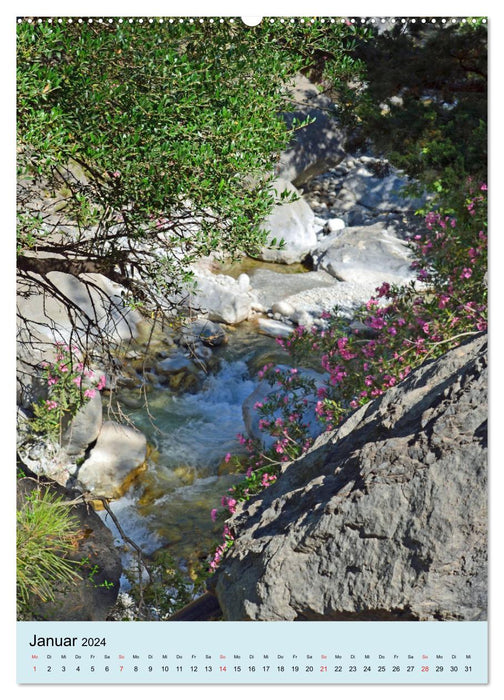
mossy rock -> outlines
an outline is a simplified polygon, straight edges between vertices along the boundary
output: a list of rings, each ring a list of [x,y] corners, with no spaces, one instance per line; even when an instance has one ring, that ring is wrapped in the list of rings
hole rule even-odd
[[[179,478],[183,485],[186,486],[192,485],[194,482],[196,477],[196,473],[195,468],[191,466],[182,465],[177,467],[173,470],[175,475]]]

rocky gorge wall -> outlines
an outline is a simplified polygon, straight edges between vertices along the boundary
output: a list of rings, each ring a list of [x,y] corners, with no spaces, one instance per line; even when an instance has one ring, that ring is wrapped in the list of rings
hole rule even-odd
[[[487,446],[487,369],[486,336],[481,336],[424,365],[381,397],[355,411],[336,431],[322,434],[306,454],[286,467],[277,482],[243,507],[227,522],[236,539],[211,583],[227,620],[486,620]]]

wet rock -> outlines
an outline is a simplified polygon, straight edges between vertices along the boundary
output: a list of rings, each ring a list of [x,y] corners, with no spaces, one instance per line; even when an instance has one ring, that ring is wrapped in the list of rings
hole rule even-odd
[[[407,379],[352,414],[337,430],[320,436],[309,452],[285,468],[278,481],[241,508],[228,522],[236,542],[226,555],[212,583],[226,620],[485,620],[487,615],[487,376],[486,336],[480,336],[415,370]]]
[[[265,318],[258,318],[257,320],[258,332],[277,338],[277,337],[286,338],[293,332],[293,327],[277,320]]]
[[[166,382],[172,391],[180,394],[185,392],[194,393],[201,387],[201,378],[195,372],[181,371],[169,375]]]
[[[155,367],[157,374],[169,375],[178,373],[183,370],[190,371],[196,371],[196,368],[192,360],[182,353],[174,353],[173,355],[157,363]]]
[[[210,347],[215,347],[227,342],[227,337],[225,332],[220,325],[207,319],[197,319],[182,329],[180,339],[182,345],[187,346],[191,346],[198,342]]]

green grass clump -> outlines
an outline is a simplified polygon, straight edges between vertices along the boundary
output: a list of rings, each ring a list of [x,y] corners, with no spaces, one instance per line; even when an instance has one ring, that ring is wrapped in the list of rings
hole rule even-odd
[[[68,553],[75,548],[78,529],[76,521],[70,514],[69,506],[62,503],[61,498],[51,494],[48,489],[37,488],[30,493],[17,513],[17,613],[19,618],[30,613],[33,596],[43,602],[55,600],[54,591],[56,584],[72,584],[82,577],[76,572],[74,563],[65,558]]]

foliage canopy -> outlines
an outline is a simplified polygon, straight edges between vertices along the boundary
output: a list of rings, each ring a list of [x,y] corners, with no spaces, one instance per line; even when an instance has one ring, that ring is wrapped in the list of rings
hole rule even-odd
[[[256,252],[266,241],[260,225],[274,203],[269,185],[278,155],[299,123],[288,128],[280,113],[288,106],[287,84],[298,71],[330,66],[331,80],[344,82],[357,74],[360,63],[351,57],[356,38],[367,31],[346,24],[317,27],[307,24],[245,28],[238,22],[152,24],[42,23],[24,21],[18,26],[18,272],[36,292],[57,296],[76,315],[80,311],[51,281],[50,272],[57,271],[80,276],[98,272],[122,287],[129,302],[149,310],[163,308],[187,279],[191,262],[217,249],[231,256],[239,251]],[[88,276],[85,284],[98,288]],[[92,318],[83,321],[91,331]]]

